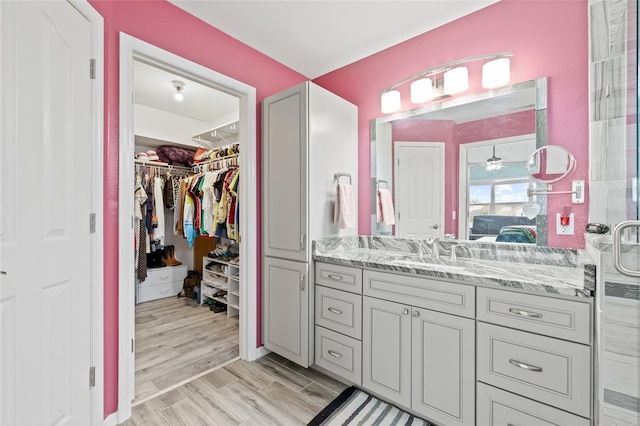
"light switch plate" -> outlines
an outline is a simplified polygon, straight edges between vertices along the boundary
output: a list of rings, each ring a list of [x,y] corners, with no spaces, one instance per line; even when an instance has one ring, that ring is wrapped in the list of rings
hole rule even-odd
[[[565,226],[561,225],[561,214],[557,212],[556,217],[557,228],[556,233],[559,235],[574,235],[574,214],[570,212],[570,216],[569,225]]]
[[[572,192],[574,192],[572,195],[572,204],[583,204],[585,201],[585,182],[582,180],[573,180],[572,183]]]

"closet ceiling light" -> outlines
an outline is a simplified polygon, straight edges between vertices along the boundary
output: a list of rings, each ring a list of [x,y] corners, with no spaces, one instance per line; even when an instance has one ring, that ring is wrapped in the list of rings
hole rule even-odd
[[[174,95],[175,100],[178,101],[182,101],[184,98],[182,91],[185,85],[185,83],[181,81],[175,80],[171,82],[176,91]]]

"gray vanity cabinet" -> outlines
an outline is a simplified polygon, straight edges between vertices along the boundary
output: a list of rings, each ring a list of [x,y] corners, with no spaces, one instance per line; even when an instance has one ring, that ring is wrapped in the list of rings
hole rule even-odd
[[[471,426],[475,424],[474,400],[475,370],[475,320],[413,307],[412,312],[412,375],[411,408],[418,414],[444,425],[467,425]]]
[[[411,404],[411,306],[363,296],[363,363],[362,386],[397,404],[409,408]]]
[[[270,314],[263,316],[263,340],[266,347],[282,356],[301,365],[308,365],[309,311],[308,264],[265,257],[263,261],[263,309]]]
[[[475,424],[475,320],[417,307],[404,303],[363,296],[363,370],[362,386],[396,404],[409,408],[417,414],[443,425],[460,425],[471,426]],[[387,291],[388,299],[394,300],[396,296],[390,289],[406,278],[417,287],[420,279],[392,274],[364,271],[365,295],[370,288],[374,277],[377,288],[376,293]],[[431,288],[430,298],[438,300],[437,292]],[[432,287],[434,280],[423,280],[426,287]],[[472,294],[467,301],[473,304]],[[401,300],[406,295],[397,295]]]

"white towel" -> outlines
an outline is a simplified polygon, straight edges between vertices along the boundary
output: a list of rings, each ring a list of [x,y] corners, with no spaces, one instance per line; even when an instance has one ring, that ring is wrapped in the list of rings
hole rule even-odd
[[[340,229],[349,228],[353,228],[356,226],[355,207],[353,196],[353,189],[351,185],[345,184],[338,184],[336,190],[336,201],[334,211],[334,223],[337,224]]]
[[[382,222],[386,225],[395,225],[395,216],[393,202],[392,198],[391,193],[388,188],[380,188],[378,191],[378,198],[380,202],[380,209],[382,213]]]

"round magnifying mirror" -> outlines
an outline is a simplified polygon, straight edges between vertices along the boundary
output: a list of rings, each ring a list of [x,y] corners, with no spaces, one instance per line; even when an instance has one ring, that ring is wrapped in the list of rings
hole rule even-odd
[[[563,147],[555,145],[549,145],[538,149],[531,154],[527,163],[526,170],[530,178],[536,182],[548,184],[557,182],[563,179],[571,173],[575,167],[575,160],[571,152]]]

